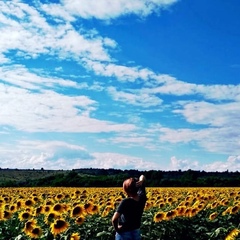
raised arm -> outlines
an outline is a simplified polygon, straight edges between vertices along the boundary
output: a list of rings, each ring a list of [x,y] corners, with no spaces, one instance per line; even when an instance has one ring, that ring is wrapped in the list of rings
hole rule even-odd
[[[146,180],[145,176],[143,175],[142,174],[139,178],[139,181],[136,183],[137,187],[145,186]]]

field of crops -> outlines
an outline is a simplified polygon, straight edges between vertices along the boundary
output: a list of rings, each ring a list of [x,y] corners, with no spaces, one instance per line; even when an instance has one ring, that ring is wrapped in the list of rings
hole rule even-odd
[[[47,240],[53,239],[88,240],[100,239],[105,240],[109,240],[114,239],[114,230],[111,224],[111,218],[116,207],[124,196],[121,188],[13,188],[0,188],[0,240],[42,239]],[[147,188],[147,195],[148,199],[142,220],[142,226],[141,231],[143,240],[179,240],[184,239],[211,240],[209,239],[221,240],[240,239],[240,188]]]

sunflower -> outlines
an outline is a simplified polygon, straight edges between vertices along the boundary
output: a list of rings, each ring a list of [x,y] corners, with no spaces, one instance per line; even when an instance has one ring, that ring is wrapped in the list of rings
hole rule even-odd
[[[26,234],[32,238],[37,239],[40,237],[41,237],[42,233],[42,229],[38,226],[34,226],[32,230],[31,228],[31,231],[30,231]]]
[[[10,211],[4,210],[2,211],[0,211],[0,220],[6,220],[11,218],[12,214]]]
[[[223,217],[224,216],[228,214],[230,214],[230,213],[232,209],[232,207],[228,207],[225,211],[222,212]]]
[[[105,206],[108,207],[115,208],[115,205],[113,201],[110,200],[106,202]]]
[[[145,210],[149,210],[152,206],[153,205],[152,202],[146,202],[145,206]]]
[[[192,204],[191,203],[189,200],[184,202],[184,206],[188,207]]]
[[[178,217],[183,216],[185,213],[186,207],[184,206],[180,206],[176,208],[177,214]]]
[[[95,214],[98,213],[99,209],[98,205],[93,205],[91,210],[91,214]]]
[[[54,204],[53,200],[49,199],[46,203],[46,205],[53,205]]]
[[[211,209],[217,208],[216,207],[220,204],[218,202],[213,202],[211,205]]]
[[[3,207],[3,209],[8,210],[9,210],[10,206],[9,204],[4,204]]]
[[[165,213],[163,212],[157,212],[154,216],[153,221],[155,222],[159,222],[163,220],[164,220],[165,216]]]
[[[112,207],[107,206],[103,211],[101,215],[103,217],[109,216],[108,215],[112,209]]]
[[[231,212],[231,214],[236,214],[239,210],[239,206],[235,205],[237,206],[232,207]]]
[[[64,198],[64,195],[60,193],[56,195],[55,199],[58,201],[59,201]]]
[[[198,209],[196,208],[190,208],[189,217],[193,217],[194,216],[198,213]]]
[[[190,217],[191,212],[191,208],[186,208],[185,211],[185,216]]]
[[[72,233],[71,237],[70,235],[70,240],[80,240],[80,237],[78,233]]]
[[[78,190],[75,191],[75,195],[79,196],[82,193]],[[84,190],[83,193],[87,192]],[[85,192],[84,192],[85,191]]]
[[[40,200],[37,196],[36,196],[35,195],[32,199],[35,204],[41,201]]]
[[[47,224],[51,224],[50,223],[54,222],[54,220],[59,218],[60,216],[61,215],[57,212],[52,211],[50,212],[48,213],[50,214],[45,215],[45,220],[43,221]]]
[[[31,231],[34,227],[35,225],[36,227],[36,220],[32,219],[30,220],[29,220],[25,223],[23,231],[27,234],[30,232],[31,232]]]
[[[216,212],[212,212],[214,213],[210,214],[209,219],[210,220],[212,221],[213,220],[218,216],[218,213]]]
[[[239,235],[240,231],[240,230],[235,228],[236,229],[234,229],[226,236],[225,240],[233,240]]]
[[[44,210],[42,206],[40,206],[36,208],[35,211],[35,215],[37,216],[42,213],[44,212]]]
[[[22,200],[18,200],[16,204],[17,205],[17,209],[20,209],[23,205],[23,204]]]
[[[44,208],[44,213],[46,213],[50,212],[51,209],[49,205],[46,205]]]
[[[50,229],[51,227],[51,232],[54,236],[55,235],[59,234],[67,230],[69,226],[69,224],[63,219],[57,219],[51,224]]]
[[[166,220],[170,220],[174,218],[177,214],[177,211],[175,210],[171,210],[167,212],[166,211],[165,218]]]
[[[34,201],[31,199],[29,199],[25,201],[24,204],[26,207],[32,207],[30,206],[34,205]]]
[[[159,208],[163,208],[165,205],[165,203],[164,202],[160,202],[159,204]]]
[[[9,208],[9,209],[11,212],[15,212],[17,208],[18,207],[14,204],[15,205],[11,205]]]
[[[3,198],[3,199],[5,203],[9,203],[11,199],[12,198],[10,198],[6,196],[6,197]]]
[[[85,218],[82,216],[80,216],[76,218],[75,223],[79,225],[80,225],[84,222]]]
[[[197,207],[198,211],[200,211],[204,209],[205,207],[205,203],[204,202],[200,202],[196,207]]]
[[[78,205],[77,205],[72,209],[71,216],[74,217],[79,216],[83,214],[84,210],[84,208],[82,206]]]
[[[58,203],[54,205],[52,209],[53,211],[61,213],[64,212],[65,209],[63,205],[59,203]]]
[[[220,204],[224,206],[228,206],[229,204],[229,200],[225,198],[221,200]]]
[[[84,204],[84,209],[85,213],[91,213],[92,211],[93,206],[92,202],[87,202],[89,203]]]
[[[20,212],[19,218],[21,221],[30,219],[31,218],[31,214],[29,212],[25,211],[21,213]]]

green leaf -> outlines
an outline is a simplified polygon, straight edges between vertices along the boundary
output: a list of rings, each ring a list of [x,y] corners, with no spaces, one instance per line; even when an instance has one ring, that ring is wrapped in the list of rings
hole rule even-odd
[[[108,235],[109,234],[105,231],[103,231],[98,233],[97,233],[96,237],[100,237]]]

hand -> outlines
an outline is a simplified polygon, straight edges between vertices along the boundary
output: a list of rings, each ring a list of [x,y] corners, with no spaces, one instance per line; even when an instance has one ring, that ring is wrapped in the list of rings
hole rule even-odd
[[[116,232],[120,233],[122,229],[122,225],[118,225],[116,231]]]
[[[141,187],[146,180],[145,176],[143,175],[142,174],[139,178],[139,180],[137,183],[136,181],[136,185],[137,187]]]

